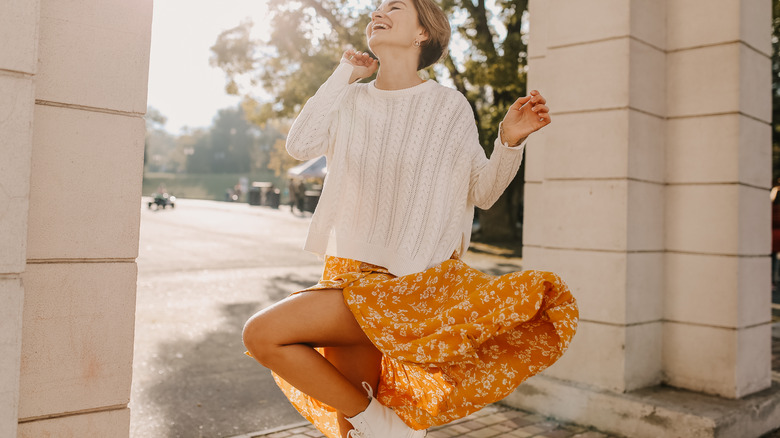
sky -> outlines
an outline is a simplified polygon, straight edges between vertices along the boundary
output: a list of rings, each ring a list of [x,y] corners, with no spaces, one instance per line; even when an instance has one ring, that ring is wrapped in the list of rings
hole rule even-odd
[[[148,93],[148,106],[154,107],[167,118],[166,130],[177,135],[183,127],[208,127],[219,109],[236,106],[240,99],[236,96],[229,96],[224,92],[225,75],[219,68],[209,66],[210,50],[220,32],[238,25],[245,18],[252,18],[257,37],[262,37],[263,30],[267,28],[267,12],[265,0],[225,0],[215,1],[193,0],[154,0]]]

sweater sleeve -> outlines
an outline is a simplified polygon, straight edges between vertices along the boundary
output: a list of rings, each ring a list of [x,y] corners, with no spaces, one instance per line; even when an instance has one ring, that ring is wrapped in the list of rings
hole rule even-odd
[[[330,77],[306,103],[291,127],[286,142],[286,149],[291,156],[299,160],[307,160],[326,154],[329,144],[339,105],[347,88],[353,69],[351,64],[342,61]]]
[[[488,160],[480,144],[476,126],[472,121],[467,139],[477,147],[472,146],[472,160],[469,195],[471,202],[476,206],[482,209],[488,209],[495,203],[515,176],[521,164],[524,149],[527,139],[517,146],[510,147],[507,143],[501,143],[500,136],[495,140],[493,152]]]

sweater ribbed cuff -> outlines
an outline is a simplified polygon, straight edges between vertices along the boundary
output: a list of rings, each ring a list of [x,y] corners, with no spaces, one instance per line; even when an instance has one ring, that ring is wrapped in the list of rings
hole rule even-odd
[[[521,143],[517,145],[511,145],[507,142],[501,142],[501,135],[503,131],[502,127],[503,121],[499,123],[499,133],[495,141],[495,145],[501,145],[505,147],[513,150],[518,149],[522,151],[530,135],[525,137]]]
[[[347,62],[342,60],[339,65],[329,79],[329,81],[332,80],[336,83],[340,83],[349,84],[349,80],[351,76],[354,69],[353,65]]]
[[[509,153],[522,153],[527,142],[530,136],[525,138],[519,145],[515,146],[511,146],[507,143],[501,141],[500,134],[496,139],[494,143],[494,154],[498,151],[505,151]]]

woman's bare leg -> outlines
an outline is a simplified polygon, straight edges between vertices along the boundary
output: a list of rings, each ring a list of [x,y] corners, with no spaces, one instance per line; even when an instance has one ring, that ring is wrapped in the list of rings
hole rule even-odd
[[[381,371],[381,364],[382,354],[373,344],[350,347],[325,347],[324,352],[325,358],[332,364],[357,388],[362,388],[362,382],[366,382],[373,388],[375,395],[378,387]],[[338,420],[339,428],[343,438],[347,432],[352,429],[352,424],[345,418],[352,416],[342,412],[338,412]]]
[[[345,304],[340,289],[326,291],[304,292],[291,296],[256,314],[247,321],[243,334],[244,344],[255,359],[301,391],[350,417],[362,412],[370,402],[363,389],[354,385],[337,367],[316,351],[314,347],[339,347],[349,349],[373,347]],[[347,359],[336,352],[336,362],[343,365]]]

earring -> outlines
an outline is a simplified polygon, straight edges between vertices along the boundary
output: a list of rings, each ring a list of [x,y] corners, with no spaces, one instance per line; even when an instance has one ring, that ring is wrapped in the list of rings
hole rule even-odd
[[[414,42],[414,46],[416,47],[420,47],[420,42],[416,40]]]

